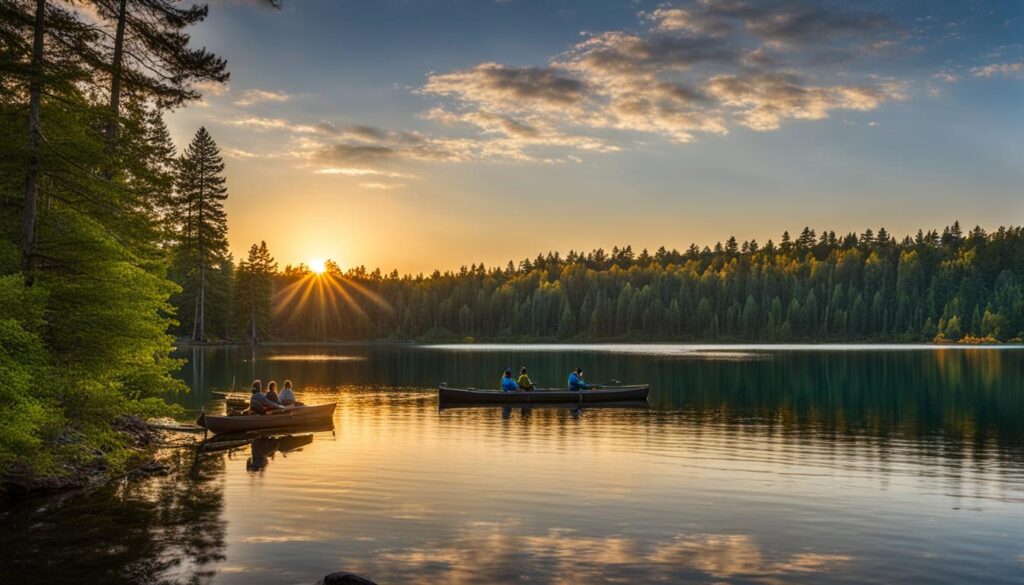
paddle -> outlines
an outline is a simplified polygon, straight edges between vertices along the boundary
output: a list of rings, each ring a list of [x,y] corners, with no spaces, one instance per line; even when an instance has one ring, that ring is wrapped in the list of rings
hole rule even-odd
[[[616,379],[612,379],[608,382],[590,385],[596,389],[611,385],[620,385],[622,382]]]

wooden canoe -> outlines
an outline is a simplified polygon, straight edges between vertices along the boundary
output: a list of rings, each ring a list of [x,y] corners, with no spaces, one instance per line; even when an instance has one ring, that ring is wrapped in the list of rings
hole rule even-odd
[[[321,405],[285,407],[283,411],[276,411],[272,414],[258,415],[214,416],[202,415],[197,423],[215,434],[223,434],[286,428],[321,423],[332,419],[336,403],[330,403]]]
[[[580,404],[604,402],[617,402],[646,400],[649,393],[649,385],[635,385],[598,388],[576,391],[560,388],[538,389],[531,391],[522,391],[506,392],[498,390],[464,389],[439,387],[439,398],[442,403],[505,404],[514,404],[518,405],[540,403],[576,403]]]

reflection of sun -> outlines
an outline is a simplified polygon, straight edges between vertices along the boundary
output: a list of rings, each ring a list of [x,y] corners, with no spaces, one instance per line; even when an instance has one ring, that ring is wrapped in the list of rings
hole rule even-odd
[[[319,258],[314,258],[309,261],[309,268],[313,273],[318,274],[323,274],[326,270],[326,260]]]

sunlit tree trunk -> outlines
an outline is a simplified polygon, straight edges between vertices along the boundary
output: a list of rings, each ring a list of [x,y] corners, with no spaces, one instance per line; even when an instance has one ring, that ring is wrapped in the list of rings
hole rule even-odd
[[[35,233],[37,210],[39,171],[39,147],[41,135],[41,124],[40,120],[46,0],[37,0],[36,5],[32,59],[32,70],[29,88],[29,115],[28,160],[25,187],[25,197],[22,221],[22,254],[21,263],[26,285],[31,286],[34,282],[35,254]]]

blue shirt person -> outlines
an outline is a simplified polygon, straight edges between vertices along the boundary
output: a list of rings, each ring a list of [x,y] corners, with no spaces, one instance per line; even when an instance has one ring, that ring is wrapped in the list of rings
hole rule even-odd
[[[578,368],[573,372],[569,374],[568,383],[570,390],[576,391],[584,389],[589,389],[593,387],[583,379],[583,372],[582,368]]]
[[[513,392],[518,390],[518,382],[512,377],[512,373],[511,369],[506,369],[503,376],[501,380],[501,389],[506,392]]]

